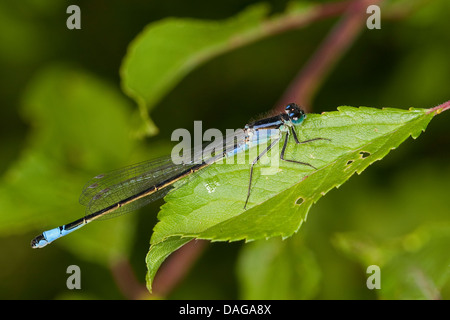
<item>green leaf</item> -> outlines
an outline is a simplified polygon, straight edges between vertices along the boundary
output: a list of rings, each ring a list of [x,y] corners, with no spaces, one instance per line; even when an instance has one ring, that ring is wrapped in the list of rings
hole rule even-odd
[[[376,241],[372,238],[358,232],[337,234],[333,242],[335,246],[345,253],[359,262],[364,270],[370,265],[378,265],[381,270],[381,288],[375,291],[380,298],[388,300],[397,299],[441,299],[441,291],[450,278],[448,249],[450,244],[450,225],[443,223],[428,223],[409,233],[393,239]]]
[[[21,112],[26,121],[31,124],[29,137],[18,160],[7,170],[0,183],[0,235],[17,234],[31,231],[40,232],[67,223],[84,216],[85,208],[78,203],[78,195],[88,179],[108,168],[115,168],[129,160],[129,154],[138,146],[129,136],[130,127],[127,114],[131,107],[129,103],[114,86],[91,74],[63,64],[56,64],[42,69],[30,82],[24,93],[23,105]],[[133,215],[117,221],[107,221],[100,225],[93,224],[83,232],[74,234],[57,241],[54,245],[62,245],[78,255],[103,264],[109,262],[110,258],[127,252],[133,235],[131,231]]]
[[[320,268],[314,256],[314,254],[303,242],[299,236],[295,236],[287,242],[280,239],[274,238],[267,241],[256,241],[244,246],[239,256],[237,270],[241,285],[242,299],[309,299],[314,298],[318,291],[321,274]]]
[[[158,130],[148,117],[148,113],[159,100],[174,87],[185,76],[195,68],[221,54],[234,50],[239,47],[294,27],[302,27],[317,18],[317,14],[320,10],[320,5],[313,11],[314,6],[303,4],[290,5],[288,10],[281,15],[267,17],[269,10],[268,4],[258,4],[248,8],[238,15],[222,21],[210,21],[182,18],[169,18],[149,24],[133,41],[129,46],[127,54],[123,61],[121,68],[121,74],[123,91],[135,100],[139,107],[139,111],[144,121],[136,130],[138,135],[153,134]]]
[[[305,219],[311,206],[330,190],[341,185],[355,173],[360,173],[374,162],[381,159],[410,136],[416,139],[439,110],[413,109],[408,110],[392,109],[358,108],[343,106],[336,111],[320,114],[310,114],[303,124],[295,130],[302,141],[320,137],[331,139],[331,141],[321,140],[309,143],[297,145],[291,141],[286,151],[286,158],[309,163],[318,168],[318,171],[309,167],[283,161],[279,161],[279,167],[270,173],[270,165],[258,164],[255,169],[248,209],[243,209],[246,198],[249,178],[249,165],[242,164],[215,164],[203,170],[201,174],[189,183],[168,194],[158,216],[160,222],[154,227],[149,256],[156,246],[160,247],[163,242],[174,237],[183,237],[221,241],[254,240],[280,236],[286,239],[298,230]],[[280,148],[267,156],[273,164],[279,157]],[[148,276],[148,287],[151,288],[152,276]],[[148,266],[153,264],[152,259],[147,259]]]

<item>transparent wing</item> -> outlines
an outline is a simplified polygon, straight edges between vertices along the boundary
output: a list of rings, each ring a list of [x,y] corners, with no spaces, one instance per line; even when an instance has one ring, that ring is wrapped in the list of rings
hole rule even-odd
[[[165,164],[169,164],[165,156],[161,158],[154,159],[135,164],[116,170],[95,176],[86,183],[83,189],[79,199],[80,204],[87,206],[93,198],[100,198],[103,193],[106,193],[107,189],[120,183],[124,183],[133,178],[138,177],[146,173],[164,165]]]
[[[125,167],[121,169],[98,175],[88,181],[84,187],[80,196],[79,201],[82,205],[86,206],[86,216],[109,207],[117,203],[134,196],[179,174],[195,166],[201,161],[211,164],[224,157],[224,154],[242,146],[245,142],[244,135],[242,131],[237,131],[230,136],[227,136],[225,140],[220,139],[207,143],[201,148],[194,148],[186,152],[186,155],[191,155],[188,160],[180,164],[174,164],[173,159],[169,156],[159,158],[142,162]],[[156,200],[165,196],[174,186],[169,186],[156,192],[132,202],[115,210],[99,219],[100,220],[117,216],[140,208]],[[181,185],[189,179],[185,179],[176,183],[177,187]]]
[[[91,179],[84,187],[79,200],[81,204],[86,205],[86,215],[88,215],[102,210],[142,192],[194,166],[194,163],[177,165],[172,162],[171,157],[164,157],[139,163],[124,168],[99,175]],[[135,210],[166,195],[171,188],[167,187],[148,196],[134,201],[116,210],[105,216],[105,218],[109,218]]]

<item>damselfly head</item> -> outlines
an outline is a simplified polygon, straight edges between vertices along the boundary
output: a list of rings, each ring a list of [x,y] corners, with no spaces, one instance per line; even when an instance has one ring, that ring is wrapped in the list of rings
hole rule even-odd
[[[303,121],[306,117],[306,115],[302,109],[296,104],[294,103],[290,103],[290,104],[286,106],[285,111],[288,115],[290,120],[294,123],[299,123]]]

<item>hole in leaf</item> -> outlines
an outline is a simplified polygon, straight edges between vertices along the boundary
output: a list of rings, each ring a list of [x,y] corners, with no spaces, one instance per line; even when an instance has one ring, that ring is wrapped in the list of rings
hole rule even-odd
[[[354,160],[351,160],[347,161],[346,165],[348,166],[354,162]]]
[[[304,199],[300,197],[300,198],[297,199],[295,203],[295,204],[300,205],[304,202]]]
[[[368,152],[363,151],[358,154],[360,154],[362,159],[364,159],[370,156],[371,154]]]

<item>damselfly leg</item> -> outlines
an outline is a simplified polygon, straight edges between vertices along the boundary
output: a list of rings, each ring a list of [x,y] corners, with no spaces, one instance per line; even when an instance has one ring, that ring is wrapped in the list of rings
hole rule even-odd
[[[308,166],[316,170],[316,167],[308,163],[289,159],[285,159],[284,155],[287,145],[290,134],[290,132],[293,136],[294,140],[296,144],[303,144],[311,142],[320,140],[324,140],[331,141],[331,139],[325,138],[316,138],[303,141],[299,141],[295,130],[291,127],[286,133],[284,143],[280,155],[280,159],[284,161],[298,164]],[[254,166],[264,154],[266,154],[275,144],[279,142],[280,138],[275,139],[264,151],[259,154],[257,158],[252,162],[250,170],[250,176],[247,196],[244,208],[245,210],[250,196],[252,182],[253,178],[253,172]]]

